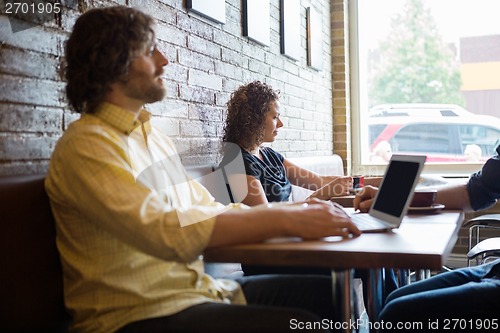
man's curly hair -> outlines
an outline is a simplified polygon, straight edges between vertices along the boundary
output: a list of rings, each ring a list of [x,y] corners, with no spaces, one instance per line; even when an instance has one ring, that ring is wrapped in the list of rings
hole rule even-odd
[[[79,113],[93,113],[108,91],[110,84],[126,78],[131,61],[150,44],[154,41],[153,18],[135,9],[123,6],[108,7],[88,10],[77,19],[71,34],[65,45],[65,54],[64,73],[67,81],[66,94],[72,108]]]
[[[279,100],[280,91],[274,89],[269,85],[260,81],[255,81],[239,87],[239,88],[232,93],[230,99],[227,103],[227,115],[224,128],[223,142],[235,143],[245,149],[251,149],[263,143],[265,114],[269,111],[269,103]]]

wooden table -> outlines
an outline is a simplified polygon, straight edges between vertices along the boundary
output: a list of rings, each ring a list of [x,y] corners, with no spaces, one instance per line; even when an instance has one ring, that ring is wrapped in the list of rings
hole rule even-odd
[[[373,274],[378,274],[381,268],[427,269],[440,270],[451,251],[457,239],[458,231],[463,220],[463,213],[459,211],[442,211],[433,215],[412,214],[405,217],[400,228],[390,232],[378,233],[368,233],[352,239],[343,239],[339,237],[331,237],[316,241],[302,241],[298,239],[290,239],[274,240],[264,243],[223,247],[209,250],[203,255],[206,262],[238,262],[244,264],[282,266],[327,267],[332,269],[332,276],[335,290],[340,290],[344,317],[346,323],[353,319],[353,302],[351,285],[353,278],[353,269],[369,269],[372,276],[369,281],[374,280]],[[368,284],[368,314],[373,318],[377,317],[382,304],[375,304],[380,297],[375,297],[380,291],[374,283]],[[352,332],[349,328],[345,332]]]

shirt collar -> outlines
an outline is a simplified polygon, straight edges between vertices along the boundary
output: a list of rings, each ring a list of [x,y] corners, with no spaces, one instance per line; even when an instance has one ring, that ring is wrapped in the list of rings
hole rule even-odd
[[[128,135],[138,127],[143,124],[149,128],[149,121],[151,117],[150,113],[144,109],[139,110],[139,116],[137,117],[133,113],[113,104],[103,102],[98,106],[94,115],[103,121],[114,127],[125,134]]]

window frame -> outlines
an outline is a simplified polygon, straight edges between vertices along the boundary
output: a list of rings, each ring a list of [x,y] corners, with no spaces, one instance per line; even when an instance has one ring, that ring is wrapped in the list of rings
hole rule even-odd
[[[361,131],[361,119],[360,110],[367,108],[360,99],[360,88],[362,83],[360,79],[360,68],[358,43],[359,39],[358,30],[358,10],[359,0],[348,1],[348,26],[349,64],[348,68],[350,80],[350,88],[349,95],[350,99],[351,125],[351,142],[352,148],[351,152],[352,170],[352,174],[362,174],[374,176],[381,176],[385,172],[386,164],[369,164],[363,163],[361,156],[361,142],[364,142],[368,134]],[[473,173],[481,169],[483,163],[467,163],[426,163],[422,172],[427,174],[453,178],[456,177],[460,178],[469,176]]]

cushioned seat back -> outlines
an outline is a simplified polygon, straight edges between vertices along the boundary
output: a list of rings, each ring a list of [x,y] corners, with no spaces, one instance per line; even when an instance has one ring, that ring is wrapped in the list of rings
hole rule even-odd
[[[216,169],[216,165],[207,164],[202,165],[192,166],[185,166],[189,176],[193,179],[195,179],[203,185],[210,192],[217,202],[220,202],[224,204],[228,204],[231,202],[225,179],[221,169]]]
[[[44,189],[44,176],[40,175],[0,177],[0,218],[1,222],[0,243],[0,332],[65,332],[70,318],[64,309],[62,273],[60,261],[55,242],[55,225],[47,195]]]

